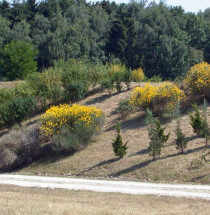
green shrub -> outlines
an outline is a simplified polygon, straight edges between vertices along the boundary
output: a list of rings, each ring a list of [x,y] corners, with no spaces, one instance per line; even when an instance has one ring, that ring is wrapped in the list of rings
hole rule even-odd
[[[15,124],[16,123],[20,125],[21,125],[21,123],[24,119],[29,117],[35,110],[37,106],[37,103],[35,97],[31,96],[27,96],[29,97],[18,97],[3,103],[0,108],[0,118],[2,126],[3,127],[5,126],[9,128]]]
[[[15,97],[15,93],[14,89],[10,89],[4,88],[5,89],[1,89],[0,92],[0,101],[1,105],[2,103],[11,99]]]
[[[114,141],[113,139],[112,145],[115,155],[121,158],[125,156],[127,152],[127,148],[128,150],[127,143],[129,142],[127,142],[124,144],[122,140],[122,137],[120,133],[120,123],[117,123],[115,127],[117,132],[117,136],[116,137]]]
[[[116,112],[120,114],[121,118],[123,118],[127,116],[128,114],[132,112],[132,110],[134,110],[133,104],[132,106],[130,103],[130,99],[123,99],[125,100],[121,100],[119,104],[119,106],[116,111]]]
[[[34,93],[39,101],[44,103],[42,105],[44,106],[45,104],[54,103],[62,99],[63,95],[63,88],[61,78],[62,78],[60,69],[55,68],[50,68],[41,73],[34,73],[28,76],[26,80],[27,85],[34,91]]]
[[[130,83],[132,80],[132,72],[131,74],[132,71],[131,70],[126,68],[123,75],[123,83],[124,81],[127,87],[127,90],[130,90]]]
[[[84,98],[84,97],[88,92],[88,86],[86,85],[82,82],[70,82],[66,87],[66,96],[70,101],[75,100],[79,100],[83,98]]]
[[[163,81],[162,77],[159,75],[154,75],[154,76],[148,79],[147,81],[152,82],[157,82],[158,83]]]
[[[109,94],[109,96],[112,92],[114,87],[113,86],[113,80],[112,80],[109,78],[105,78],[100,81],[100,85],[102,90],[107,90]]]

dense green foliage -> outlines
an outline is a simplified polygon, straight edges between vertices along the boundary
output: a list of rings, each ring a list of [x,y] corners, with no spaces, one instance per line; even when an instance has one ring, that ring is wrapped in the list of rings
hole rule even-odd
[[[36,71],[37,69],[37,64],[35,60],[34,59],[37,53],[37,50],[32,48],[32,45],[19,41],[12,41],[12,42],[5,45],[0,51],[0,77],[4,77],[8,79],[9,80],[21,79],[25,78],[28,74]]]
[[[20,125],[21,125],[21,122],[28,117],[35,111],[36,107],[36,101],[35,97],[31,96],[26,96],[28,97],[18,97],[8,101],[4,102],[0,107],[1,107],[0,112],[0,117],[2,126],[10,127],[14,124],[16,123]]]
[[[161,1],[159,4],[153,2],[147,4],[144,0],[136,1],[126,4],[118,4],[104,0],[96,3],[88,3],[84,0],[46,0],[42,1],[32,0],[7,2],[7,0],[0,1],[0,49],[4,49],[12,40],[21,41],[27,44],[30,43],[39,50],[37,61],[39,70],[53,66],[57,61],[61,59],[65,61],[71,58],[78,59],[87,59],[94,63],[121,62],[128,68],[135,69],[141,67],[148,77],[159,75],[164,78],[173,78],[183,75],[194,64],[204,60],[209,63],[210,38],[210,10],[208,9],[197,14],[185,12],[182,7],[169,7]]]

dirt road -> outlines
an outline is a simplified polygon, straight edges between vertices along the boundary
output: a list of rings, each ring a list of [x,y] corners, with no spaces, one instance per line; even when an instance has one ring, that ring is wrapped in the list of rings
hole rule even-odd
[[[0,184],[5,184],[21,186],[26,187],[33,187],[57,189],[83,190],[99,192],[109,192],[124,193],[138,195],[154,195],[173,196],[177,197],[198,198],[210,200],[210,186],[206,185],[189,185],[181,184],[183,185],[161,184],[150,183],[134,182],[124,181],[94,180],[73,178],[55,177],[33,176],[18,175],[0,174]]]

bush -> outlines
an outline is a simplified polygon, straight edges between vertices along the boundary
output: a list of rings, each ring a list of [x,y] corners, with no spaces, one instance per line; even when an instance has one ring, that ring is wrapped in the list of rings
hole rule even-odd
[[[14,89],[10,89],[4,88],[5,89],[1,89],[0,92],[0,101],[1,105],[2,103],[11,99],[15,97],[15,93]]]
[[[85,145],[89,141],[93,134],[95,134],[100,128],[103,122],[103,114],[101,110],[94,107],[80,106],[82,105],[74,104],[72,106],[65,104],[57,106],[53,106],[49,109],[41,116],[42,124],[41,128],[44,132],[46,136],[51,136],[55,144],[60,151],[64,151],[68,152],[77,148]],[[70,141],[69,138],[71,135],[72,139]]]
[[[22,166],[22,165],[32,161],[33,159],[42,153],[40,148],[42,135],[37,127],[32,127],[28,128],[25,128],[18,131],[16,130],[11,130],[8,135],[3,136],[0,140],[0,168],[6,170],[10,170],[10,169]]]
[[[132,80],[132,74],[130,69],[127,69],[124,71],[123,80],[125,83],[127,87],[127,90],[130,90],[130,83]]]
[[[144,73],[142,68],[138,68],[138,69],[132,71],[132,79],[134,82],[138,82],[142,81],[145,77]]]
[[[105,90],[105,88],[108,92],[110,96],[112,92],[114,87],[113,86],[113,81],[109,78],[105,78],[101,80],[100,85],[102,90]]]
[[[118,109],[115,111],[121,115],[121,118],[125,118],[134,108],[130,103],[130,100],[128,99],[124,99],[126,100],[122,100],[120,101]]]
[[[175,84],[167,82],[164,82],[160,84],[155,86],[149,83],[146,84],[142,87],[136,87],[132,93],[130,101],[132,105],[145,109],[149,108],[157,112],[162,112],[166,107],[173,106],[175,105],[177,101],[181,101],[184,100],[185,96],[184,92],[175,85]]]
[[[0,118],[2,126],[2,127],[5,126],[9,128],[15,124],[16,123],[20,125],[23,120],[31,115],[35,110],[37,106],[36,100],[35,97],[31,96],[27,96],[29,97],[18,97],[3,103],[0,108]]]
[[[60,100],[62,98],[63,94],[63,90],[61,78],[62,78],[60,69],[55,68],[50,68],[41,73],[34,73],[28,76],[26,80],[26,82],[30,88],[34,91],[34,93],[40,102],[44,101],[43,106],[46,104],[53,102],[53,103]]]
[[[84,97],[88,92],[88,86],[86,85],[82,82],[72,82],[67,85],[66,86],[66,95],[65,95],[67,99],[72,101],[76,100],[79,100],[83,98],[84,98]]]
[[[163,81],[162,77],[159,75],[156,75],[152,76],[152,77],[148,79],[148,81],[153,82],[154,82],[158,83]]]
[[[204,63],[200,63],[193,66],[188,72],[185,79],[184,80],[185,85],[186,83],[186,88],[190,90],[190,92],[194,94],[195,95],[202,95],[209,98],[210,96],[210,64],[203,62]]]
[[[121,64],[118,64],[114,65],[110,65],[108,69],[108,72],[109,78],[114,85],[115,82],[115,85],[117,92],[121,92],[122,86],[122,82],[124,81],[124,77],[126,72],[126,68],[125,65]]]
[[[115,155],[121,158],[125,156],[127,152],[127,147],[128,149],[127,144],[129,142],[127,142],[124,144],[122,140],[122,137],[120,133],[120,123],[117,123],[115,127],[117,132],[117,136],[116,136],[115,140],[113,140],[112,144]]]

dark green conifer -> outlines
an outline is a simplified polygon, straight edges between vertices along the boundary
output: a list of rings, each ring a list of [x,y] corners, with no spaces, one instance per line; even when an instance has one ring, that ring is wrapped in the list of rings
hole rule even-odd
[[[194,129],[194,133],[196,133],[198,137],[201,134],[202,130],[203,120],[197,104],[194,104],[192,105],[195,113],[194,114],[190,114],[190,123],[193,129]]]
[[[116,136],[115,140],[113,140],[112,144],[115,155],[120,157],[121,158],[125,156],[127,152],[127,147],[128,149],[127,144],[129,142],[127,142],[124,144],[122,140],[122,137],[120,133],[121,129],[120,128],[120,123],[117,123],[115,127],[117,132],[117,136]]]

